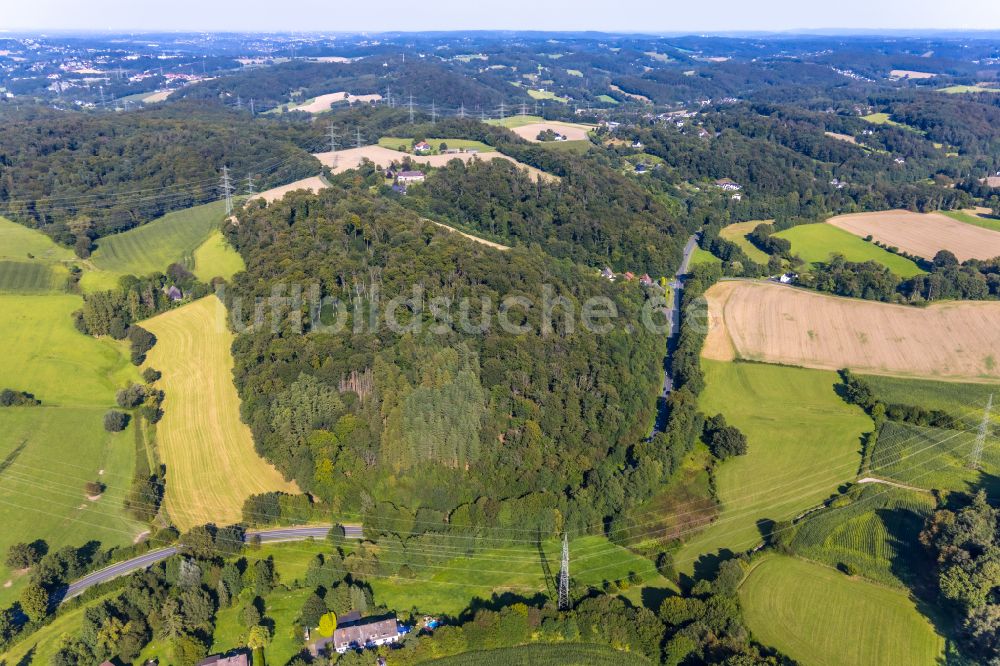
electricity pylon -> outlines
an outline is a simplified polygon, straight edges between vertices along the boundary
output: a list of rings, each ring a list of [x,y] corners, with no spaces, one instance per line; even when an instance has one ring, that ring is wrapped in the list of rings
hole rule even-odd
[[[558,584],[558,606],[559,610],[569,610],[570,606],[569,581],[569,551],[568,536],[564,532],[562,548],[562,558]]]

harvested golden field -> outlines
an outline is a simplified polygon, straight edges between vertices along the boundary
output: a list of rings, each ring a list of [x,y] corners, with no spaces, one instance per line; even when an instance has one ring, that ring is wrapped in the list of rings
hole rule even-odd
[[[857,140],[854,136],[838,133],[827,131],[823,133],[828,137],[853,144],[857,144]]]
[[[226,327],[226,309],[216,297],[209,296],[144,321],[141,325],[157,336],[157,343],[148,355],[148,365],[162,371],[160,387],[165,393],[164,416],[157,426],[157,447],[162,462],[166,467],[165,507],[175,525],[182,531],[209,521],[222,525],[240,521],[243,501],[250,495],[270,491],[299,492],[295,484],[284,481],[281,474],[255,452],[250,430],[239,418],[240,402],[232,377],[233,362],[230,351],[234,335]]]
[[[716,360],[742,359],[825,369],[849,368],[869,373],[958,379],[1000,378],[1000,369],[994,356],[1000,348],[1000,303],[971,301],[943,303],[922,308],[830,296],[773,283],[728,281],[714,285],[706,294],[709,304],[709,329],[702,356]]]
[[[346,92],[343,91],[321,95],[297,106],[290,106],[287,111],[302,111],[310,113],[322,113],[330,110],[332,104],[345,101],[351,104],[360,103],[368,103],[380,101],[383,97],[379,94],[359,95],[351,95]]]
[[[567,141],[584,141],[588,140],[587,134],[593,127],[574,123],[569,123],[558,121],[543,121],[545,122],[528,123],[511,129],[521,137],[529,141],[538,143],[537,135],[546,130],[552,130],[552,131],[566,136]]]
[[[142,98],[142,102],[147,103],[159,103],[167,100],[167,99],[174,90],[163,90],[154,92]]]
[[[314,176],[270,189],[254,195],[251,199],[263,199],[268,203],[281,199],[289,192],[297,190],[306,190],[315,193],[328,186],[319,176]]]
[[[324,165],[330,167],[334,174],[357,168],[364,158],[381,167],[387,167],[393,162],[400,162],[409,155],[382,146],[371,145],[357,148],[320,153],[314,155]],[[528,171],[533,178],[539,177],[548,182],[557,182],[559,177],[522,163],[501,153],[500,152],[461,153],[423,156],[410,156],[414,163],[434,167],[442,167],[452,160],[457,159],[467,162],[473,159],[505,159]]]
[[[907,70],[895,69],[890,71],[890,79],[929,79],[935,77],[937,74],[926,72]]]
[[[876,240],[891,246],[895,246],[910,254],[931,260],[940,249],[950,250],[961,262],[971,258],[986,259],[1000,256],[1000,232],[961,222],[938,213],[921,214],[903,210],[850,214],[833,217],[826,222],[863,238],[870,235]]]

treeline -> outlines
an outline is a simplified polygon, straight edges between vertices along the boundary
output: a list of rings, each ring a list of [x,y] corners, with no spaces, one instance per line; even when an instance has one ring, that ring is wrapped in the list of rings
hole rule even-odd
[[[957,637],[962,650],[976,663],[989,664],[1000,660],[1000,635],[997,620],[1000,615],[1000,604],[996,595],[998,583],[997,564],[1000,559],[1000,510],[990,504],[985,492],[981,490],[968,501],[968,497],[955,497],[951,504],[936,511],[927,523],[919,538],[936,562],[934,581],[944,607],[956,617],[958,626]]]
[[[450,512],[483,499],[490,508],[486,513],[471,512],[469,520],[489,524],[539,524],[553,530],[552,510],[566,504],[566,489],[584,486],[586,476],[602,459],[624,455],[625,448],[640,438],[653,415],[663,338],[639,325],[629,334],[621,322],[638,322],[646,294],[635,284],[611,284],[593,272],[527,247],[500,253],[426,223],[388,199],[340,182],[316,196],[294,195],[270,206],[252,205],[226,234],[243,255],[256,258],[226,296],[231,306],[270,296],[272,286],[314,276],[319,296],[341,303],[311,312],[309,304],[279,310],[273,331],[269,322],[237,337],[234,347],[236,382],[258,451],[307,491],[345,511],[370,512],[373,497],[405,507]],[[483,298],[494,305],[483,332],[469,334],[456,321],[435,320],[424,305],[436,298],[472,302],[471,322],[480,323]],[[613,328],[602,335],[585,330],[576,314],[571,330],[565,312],[581,313],[581,304],[594,295],[610,299],[619,313]],[[410,298],[416,285],[424,292],[396,315],[414,330],[392,332],[381,319],[368,331],[372,310],[395,295]],[[528,331],[515,336],[501,329],[495,315],[502,298],[513,295],[533,299],[534,306],[510,310],[510,321]],[[550,329],[544,330],[541,301],[543,284],[560,300]],[[347,379],[368,372],[372,378],[368,389]],[[326,328],[338,319],[345,325],[335,333]]]
[[[140,327],[133,325],[137,322],[169,309],[175,302],[168,294],[168,287],[179,287],[186,297],[198,298],[210,293],[210,287],[198,281],[180,265],[174,265],[168,271],[169,275],[158,273],[139,278],[131,275],[120,277],[118,289],[90,293],[85,295],[83,308],[73,313],[75,327],[81,332],[95,336],[107,335],[119,340],[128,337],[131,343],[132,362],[136,365],[141,365],[147,352],[155,343],[155,337]]]
[[[851,262],[836,254],[830,261],[816,265],[811,271],[800,276],[800,285],[835,294],[878,301],[917,303],[940,300],[982,300],[1000,297],[1000,258],[986,261],[971,259],[960,264],[950,251],[939,251],[929,265],[924,261],[930,272],[906,279],[900,278],[882,264],[874,261]]]
[[[303,120],[255,118],[202,103],[185,102],[124,114],[65,112],[34,106],[4,113],[5,130],[0,136],[0,209],[7,217],[42,230],[64,245],[73,245],[78,237],[96,238],[138,226],[172,211],[218,199],[222,165],[228,165],[234,183],[253,175],[258,190],[318,173],[321,165],[308,153],[323,143],[323,129]]]
[[[844,397],[848,402],[859,406],[872,416],[877,428],[882,425],[885,419],[924,426],[953,429],[960,426],[959,422],[949,413],[943,410],[929,409],[916,405],[888,403],[881,399],[870,383],[860,376],[844,368],[840,373],[844,386]]]

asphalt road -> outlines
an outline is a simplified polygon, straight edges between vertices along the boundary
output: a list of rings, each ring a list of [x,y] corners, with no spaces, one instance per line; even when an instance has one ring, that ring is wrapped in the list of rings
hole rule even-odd
[[[66,601],[80,595],[90,587],[136,571],[147,568],[177,553],[179,549],[177,545],[153,550],[131,559],[113,564],[103,569],[89,574],[70,584],[62,601]],[[332,527],[328,526],[303,526],[250,531],[246,533],[246,541],[259,535],[261,543],[272,543],[302,541],[310,539],[325,539]]]
[[[672,292],[672,302],[669,307],[664,313],[671,323],[667,342],[666,355],[664,361],[664,375],[660,403],[656,420],[650,436],[662,431],[666,424],[666,399],[673,389],[673,382],[671,374],[669,360],[679,333],[681,298],[684,286],[683,278],[688,272],[691,258],[696,248],[700,234],[696,233],[689,238],[685,246],[682,261],[670,285]]]

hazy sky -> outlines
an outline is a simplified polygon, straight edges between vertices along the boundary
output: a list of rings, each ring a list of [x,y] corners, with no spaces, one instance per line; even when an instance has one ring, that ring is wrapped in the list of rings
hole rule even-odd
[[[480,0],[105,0],[0,0],[0,30],[56,29],[65,30],[336,31],[499,29],[638,31],[652,32],[815,29],[820,28],[880,29],[1000,29],[1000,1],[996,0],[780,0],[716,0],[707,3],[684,0],[505,0],[484,2]]]

